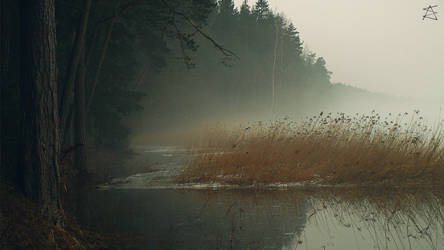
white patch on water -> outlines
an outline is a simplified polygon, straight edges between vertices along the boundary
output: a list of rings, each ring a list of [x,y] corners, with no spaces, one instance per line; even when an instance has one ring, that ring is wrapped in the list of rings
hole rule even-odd
[[[164,170],[147,173],[142,173],[122,178],[115,178],[110,182],[96,187],[101,190],[116,189],[172,189],[170,190],[178,189],[219,190],[230,190],[253,189],[285,190],[299,188],[339,188],[352,187],[352,184],[342,184],[338,185],[322,184],[316,181],[297,182],[287,183],[256,184],[246,185],[227,184],[218,182],[206,183],[190,183],[180,184],[175,181],[181,172],[176,169],[173,171]],[[217,177],[222,180],[237,179],[242,178],[239,176],[225,176],[221,175]]]
[[[351,184],[331,185],[327,184],[323,184],[323,179],[319,176],[313,180],[303,182],[281,183],[243,185],[225,184],[231,180],[239,180],[243,177],[239,175],[218,175],[216,181],[211,183],[191,183],[181,184],[177,183],[177,179],[183,172],[187,166],[187,161],[188,157],[181,157],[176,154],[177,152],[186,153],[190,155],[203,154],[226,154],[232,152],[208,152],[200,153],[205,149],[198,149],[190,150],[175,146],[138,146],[138,149],[145,152],[158,154],[162,157],[169,159],[162,164],[156,167],[157,170],[146,173],[140,173],[126,177],[114,178],[108,183],[97,186],[97,188],[102,190],[109,189],[208,189],[212,190],[223,189],[262,189],[283,190],[299,188],[308,188],[351,187]]]
[[[143,152],[148,153],[167,153],[184,152],[188,152],[189,150],[173,146],[163,146],[161,147],[155,147],[151,149],[147,149]]]

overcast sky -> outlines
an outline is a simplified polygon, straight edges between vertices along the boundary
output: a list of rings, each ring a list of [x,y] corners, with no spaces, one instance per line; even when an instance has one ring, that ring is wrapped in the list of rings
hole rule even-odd
[[[326,59],[329,70],[333,72],[333,82],[340,82],[378,92],[383,92],[402,96],[419,97],[444,97],[444,15],[438,12],[439,21],[427,20],[423,21],[422,16],[425,12],[421,9],[431,4],[441,5],[437,10],[442,13],[444,5],[444,0],[269,0],[270,5],[274,11],[282,13],[293,22],[301,33],[301,37],[307,47],[318,55]],[[239,7],[242,0],[234,0]],[[249,4],[253,5],[257,0],[249,0]]]

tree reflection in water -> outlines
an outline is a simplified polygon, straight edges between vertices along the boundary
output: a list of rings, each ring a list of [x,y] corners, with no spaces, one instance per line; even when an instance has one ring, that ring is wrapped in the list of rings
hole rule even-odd
[[[90,229],[107,233],[129,233],[136,237],[125,246],[140,249],[302,249],[442,249],[444,245],[444,196],[442,191],[424,190],[355,189],[315,190],[227,190],[223,191],[183,190],[116,189],[105,191],[95,191],[88,194],[83,204],[88,204],[79,215],[79,220]]]

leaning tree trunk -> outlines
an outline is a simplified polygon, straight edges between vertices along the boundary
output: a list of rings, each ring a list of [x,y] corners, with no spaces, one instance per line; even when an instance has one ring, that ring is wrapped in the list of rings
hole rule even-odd
[[[114,26],[118,17],[116,14],[111,20],[111,22],[108,28],[104,43],[101,56],[99,62],[95,75],[94,79],[92,83],[91,89],[89,97],[87,101],[86,112],[88,113],[92,104],[96,88],[99,78],[104,61],[105,57],[107,53],[107,50],[111,36]]]
[[[79,179],[85,181],[85,177],[87,176],[87,172],[86,135],[86,101],[85,90],[86,66],[85,49],[82,52],[77,78],[77,83],[75,93],[75,102],[76,106],[75,108],[76,112],[75,119],[75,144],[80,146],[75,152],[75,162],[76,168],[79,172]]]
[[[23,135],[23,190],[29,198],[37,202],[43,215],[56,225],[63,225],[63,212],[61,204],[60,189],[59,160],[60,145],[59,136],[58,101],[56,75],[56,33],[54,0],[21,0],[20,4],[21,16],[21,78],[20,83],[23,100],[24,118],[25,129]]]
[[[85,46],[86,32],[88,25],[88,21],[90,13],[91,5],[92,0],[84,0],[85,4],[81,19],[76,36],[72,53],[71,58],[68,65],[67,72],[66,81],[63,88],[63,92],[61,94],[60,113],[61,121],[61,136],[62,140],[65,136],[65,132],[70,129],[69,128],[70,119],[69,119],[72,114],[73,104],[74,98],[75,80],[78,70],[78,66],[80,62],[80,58]]]

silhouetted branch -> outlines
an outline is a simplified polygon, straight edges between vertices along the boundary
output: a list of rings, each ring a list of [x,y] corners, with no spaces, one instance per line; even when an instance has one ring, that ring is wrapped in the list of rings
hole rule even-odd
[[[96,71],[93,82],[92,83],[91,91],[88,99],[87,100],[86,109],[86,113],[88,113],[92,104],[93,96],[94,98],[95,91],[100,75],[101,71],[107,51],[112,32],[115,24],[118,18],[119,18],[128,11],[131,6],[135,3],[135,0],[133,0],[119,9],[119,5],[116,6],[113,16],[106,18],[101,21],[99,21],[96,27],[99,25],[108,21],[111,21],[107,31],[101,56]]]
[[[162,2],[173,14],[178,15],[185,19],[185,21],[193,27],[197,33],[201,34],[201,35],[213,44],[213,46],[217,48],[224,56],[229,57],[233,57],[237,59],[240,59],[235,53],[230,50],[225,48],[216,41],[211,37],[205,33],[202,29],[195,24],[195,23],[190,17],[183,13],[175,9],[165,0],[161,0]]]
[[[98,25],[112,20],[117,18],[128,12],[131,6],[132,7],[135,2],[135,0],[128,2],[127,4],[120,7],[120,10],[117,9],[119,8],[116,8],[113,15],[103,19],[97,22]]]

